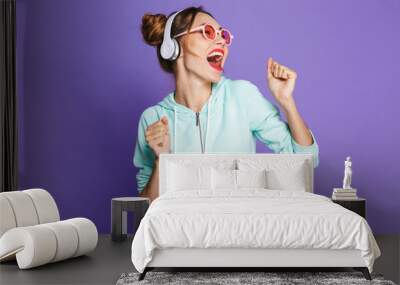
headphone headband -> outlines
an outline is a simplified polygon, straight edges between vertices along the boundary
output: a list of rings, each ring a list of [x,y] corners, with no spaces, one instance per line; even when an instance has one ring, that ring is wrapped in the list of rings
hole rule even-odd
[[[164,34],[163,41],[164,42],[167,40],[171,38],[172,26],[174,18],[183,10],[181,10],[171,15],[167,20],[166,25],[164,30]]]

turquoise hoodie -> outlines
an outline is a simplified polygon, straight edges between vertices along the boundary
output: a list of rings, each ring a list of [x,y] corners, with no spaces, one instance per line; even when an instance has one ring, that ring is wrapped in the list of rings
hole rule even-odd
[[[256,137],[275,153],[313,153],[314,168],[319,165],[319,150],[317,142],[312,132],[313,144],[308,146],[300,145],[292,138],[288,124],[280,119],[280,113],[277,108],[264,97],[256,86],[247,80],[232,80],[222,76],[219,82],[212,84],[212,92],[207,102],[203,106],[201,111],[197,113],[187,107],[176,102],[174,98],[174,92],[169,93],[165,98],[156,105],[147,108],[141,115],[138,126],[138,137],[135,148],[133,163],[139,170],[136,176],[139,193],[143,190],[152,174],[155,155],[145,139],[145,131],[149,125],[161,119],[162,115],[168,117],[171,153],[256,153]]]

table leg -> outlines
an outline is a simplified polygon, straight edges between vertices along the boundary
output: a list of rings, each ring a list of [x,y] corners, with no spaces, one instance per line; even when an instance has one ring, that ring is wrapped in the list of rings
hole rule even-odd
[[[111,203],[111,207],[112,225],[111,232],[112,240],[115,241],[122,241],[126,239],[126,212],[122,210],[122,203],[118,203],[118,201],[112,201]]]
[[[134,225],[133,234],[134,236],[139,226],[141,221],[145,214],[149,206],[149,204],[147,203],[139,203],[141,204],[137,205],[134,211]]]
[[[122,216],[121,214],[122,219],[121,224],[122,222],[122,235],[124,238],[125,239],[127,235],[127,211],[122,211]]]

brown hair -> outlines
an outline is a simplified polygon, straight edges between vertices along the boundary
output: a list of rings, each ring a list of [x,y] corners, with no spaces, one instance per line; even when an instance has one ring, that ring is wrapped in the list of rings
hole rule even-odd
[[[169,73],[173,73],[173,67],[176,61],[171,61],[163,59],[160,54],[160,48],[163,41],[164,31],[166,25],[167,19],[167,15],[161,14],[154,14],[146,13],[142,18],[141,30],[144,41],[149,45],[157,47],[157,55],[161,68],[165,71]],[[172,25],[171,30],[171,37],[177,34],[185,31],[191,28],[193,24],[196,15],[200,12],[207,14],[213,17],[210,13],[205,11],[202,6],[197,7],[189,7],[180,12],[175,18]],[[172,12],[168,17],[175,13],[176,12]],[[180,40],[178,37],[178,43]]]

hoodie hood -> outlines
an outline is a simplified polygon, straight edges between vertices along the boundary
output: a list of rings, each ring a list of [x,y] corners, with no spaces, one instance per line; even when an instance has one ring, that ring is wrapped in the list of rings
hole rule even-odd
[[[161,101],[156,105],[158,105],[164,108],[171,110],[173,110],[180,113],[188,113],[192,114],[194,111],[187,107],[183,105],[176,102],[174,98],[175,92],[176,91],[172,91]],[[209,99],[209,102],[214,101],[217,99],[219,92],[227,79],[227,78],[222,75],[220,80],[216,83],[212,83],[212,86],[211,95]]]
[[[199,119],[197,119],[199,126],[200,138],[200,142],[202,146],[202,153],[205,153],[207,148],[207,136],[211,127],[210,120],[212,113],[216,108],[212,108],[212,106],[216,106],[216,104],[222,100],[223,87],[228,79],[222,75],[220,80],[216,83],[212,83],[211,94],[206,104],[208,105],[207,108],[202,108],[201,112],[197,113],[185,106],[176,102],[174,97],[175,91],[170,92],[164,99],[157,104],[158,105],[165,109],[173,112],[174,121],[173,134],[173,139],[170,138],[171,149],[171,153],[176,153],[178,148],[178,143],[177,134],[179,130],[178,123],[179,123],[178,118],[179,117],[183,118],[189,116],[198,116],[206,111],[207,115],[206,131],[203,148],[203,137],[201,131],[201,123]]]

